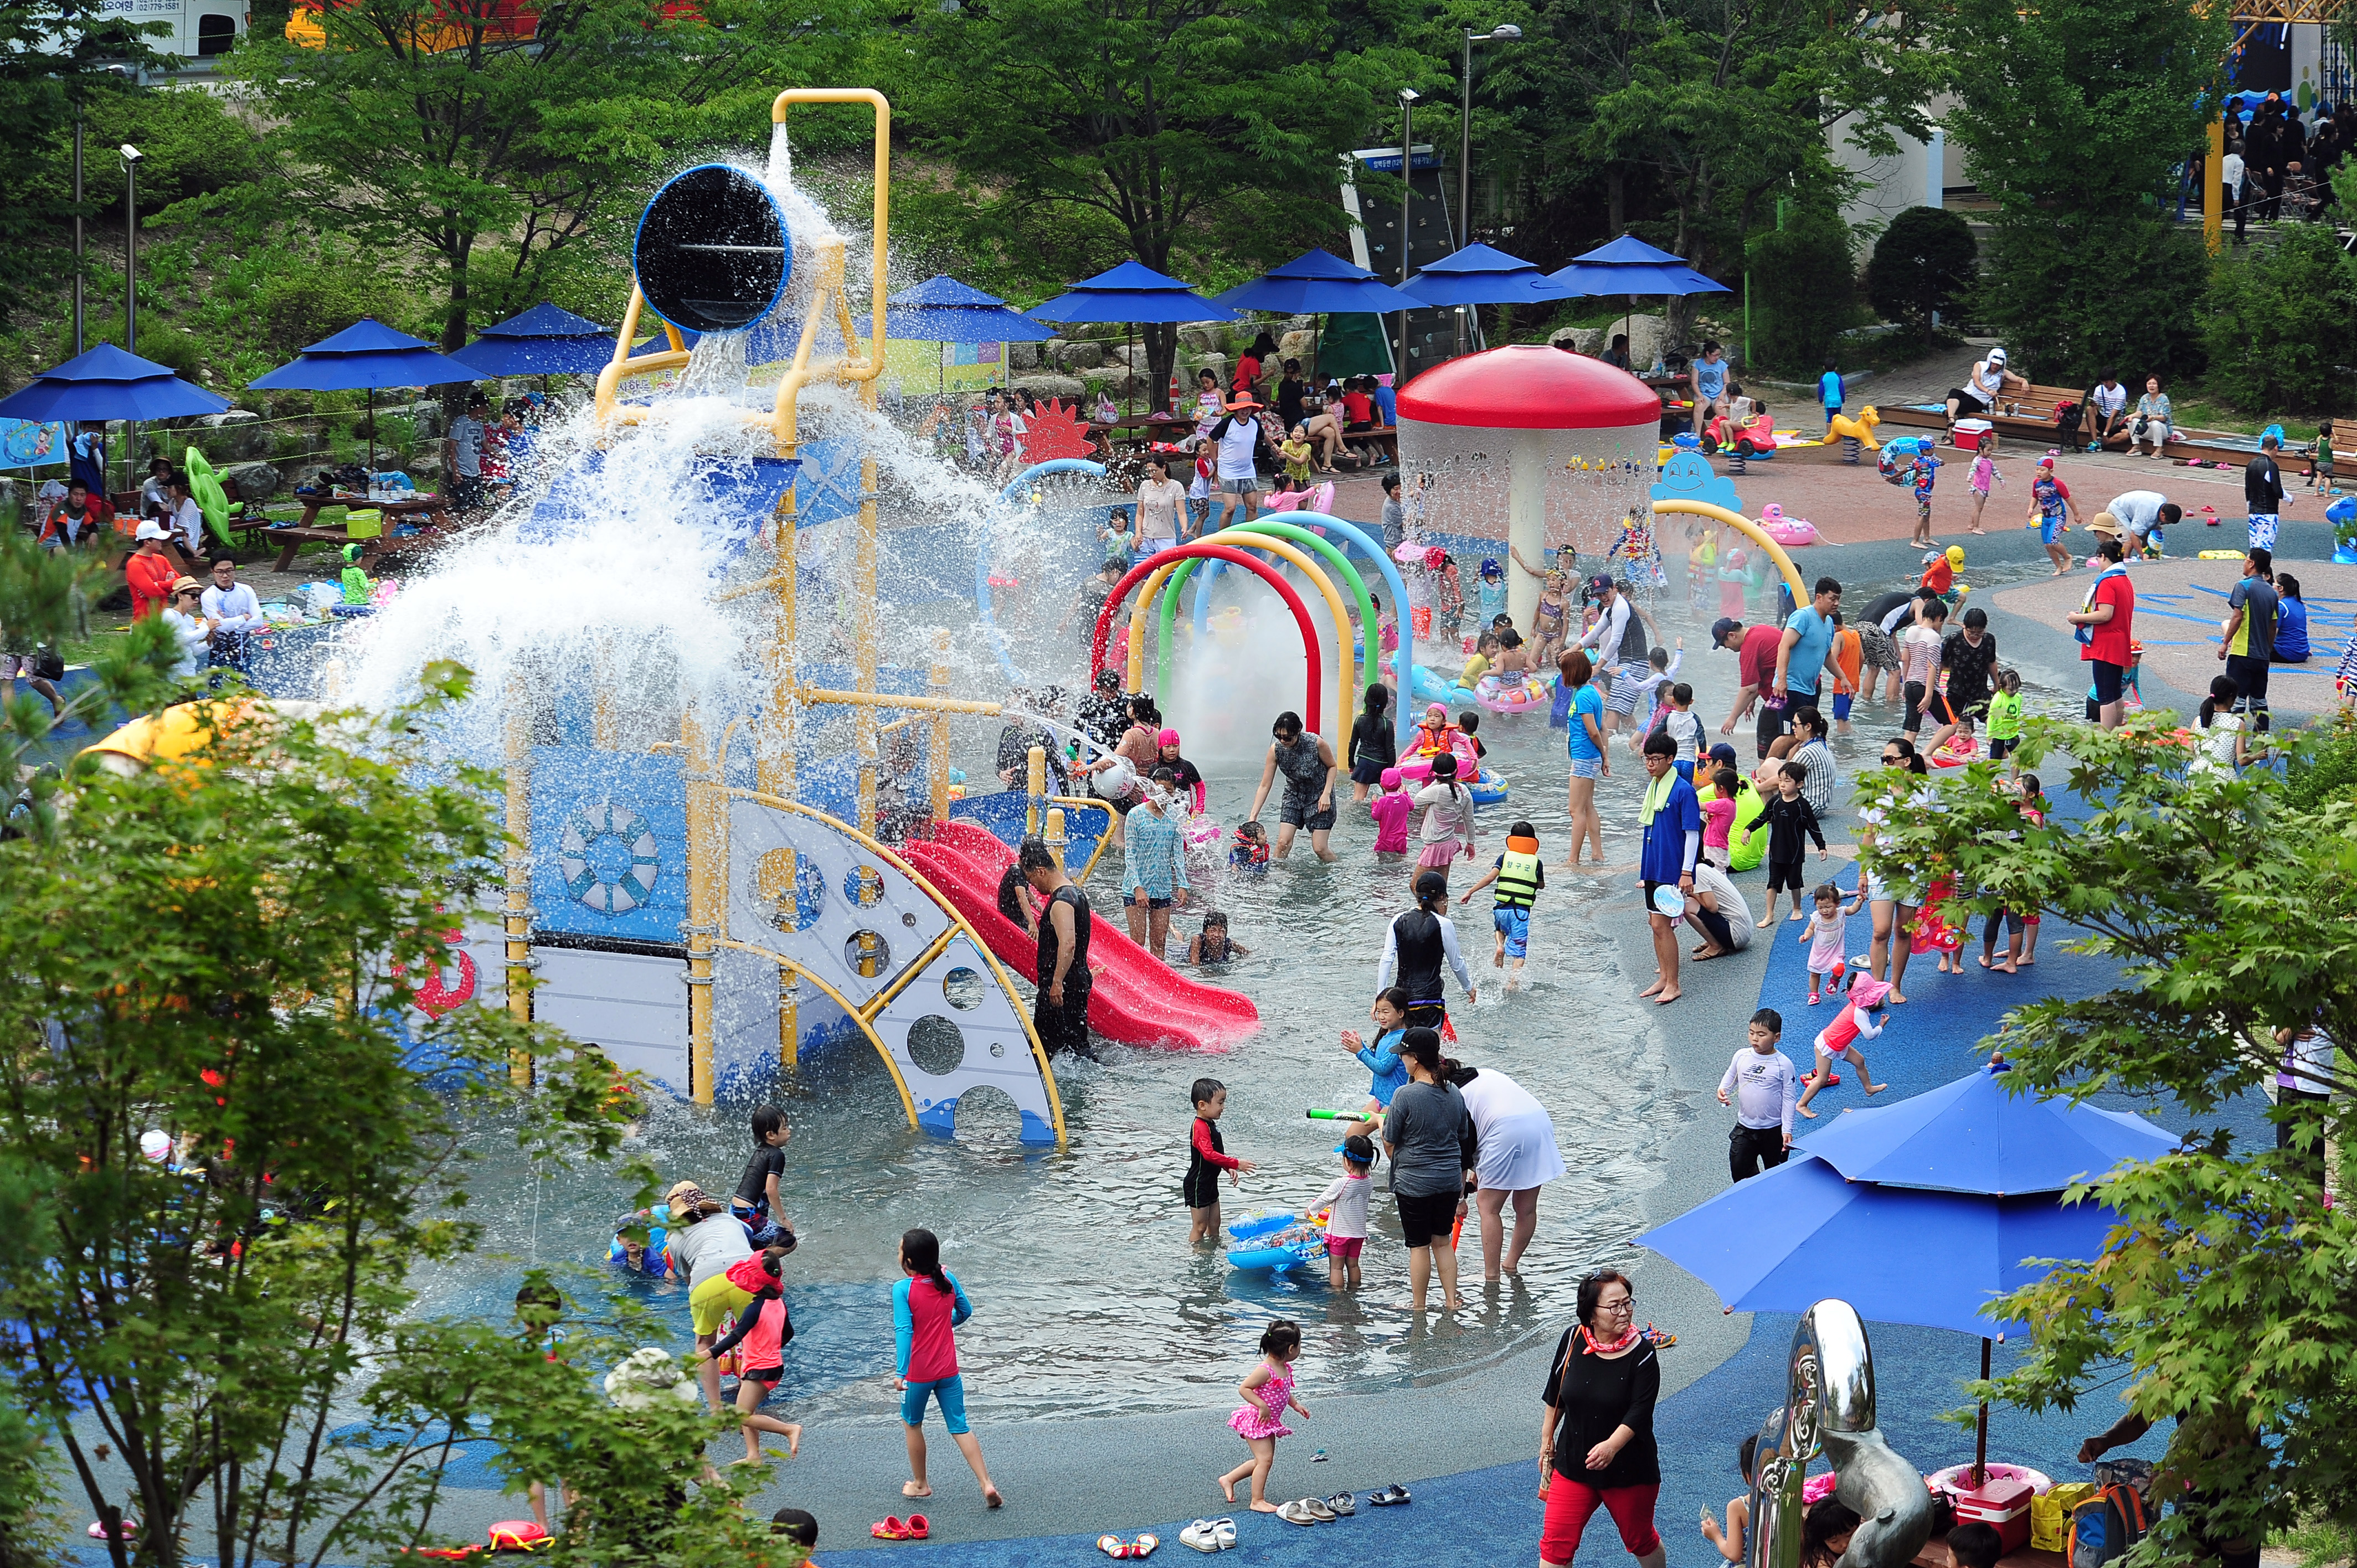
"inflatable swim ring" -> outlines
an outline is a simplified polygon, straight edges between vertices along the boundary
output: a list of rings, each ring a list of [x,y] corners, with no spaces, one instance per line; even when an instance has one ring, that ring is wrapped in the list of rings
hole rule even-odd
[[[1265,512],[1306,510],[1329,514],[1335,493],[1335,486],[1329,481],[1320,483],[1306,490],[1286,490],[1273,494],[1262,509]]]
[[[1547,704],[1552,699],[1552,689],[1537,675],[1534,673],[1507,676],[1484,676],[1472,693],[1478,705],[1491,712],[1502,714],[1523,712]]]
[[[1505,800],[1508,796],[1508,785],[1499,773],[1484,768],[1469,786],[1476,805],[1496,803]]]
[[[1949,768],[1960,767],[1981,758],[1982,753],[1977,742],[1965,741],[1962,736],[1954,736],[1926,757],[1927,766],[1935,768]]]
[[[1760,520],[1762,532],[1781,546],[1804,546],[1819,542],[1819,534],[1813,525],[1806,520],[1788,517],[1778,503],[1770,502],[1764,507]]]
[[[1269,1269],[1275,1278],[1293,1268],[1323,1260],[1328,1255],[1324,1236],[1294,1214],[1257,1212],[1246,1215],[1227,1228],[1239,1244],[1229,1249],[1227,1256],[1232,1267],[1243,1270]]]
[[[487,1531],[490,1547],[495,1552],[531,1551],[552,1543],[552,1538],[546,1529],[532,1520],[495,1521]]]

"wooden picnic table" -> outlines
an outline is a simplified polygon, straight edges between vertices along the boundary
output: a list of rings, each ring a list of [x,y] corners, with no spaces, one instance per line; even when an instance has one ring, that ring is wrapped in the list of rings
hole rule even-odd
[[[282,547],[274,567],[278,572],[290,571],[300,550],[307,543],[352,543],[348,525],[322,525],[316,522],[321,510],[339,504],[350,510],[374,510],[382,513],[384,532],[361,541],[362,567],[371,567],[377,557],[393,549],[430,548],[440,541],[435,535],[449,527],[448,500],[440,495],[424,495],[409,500],[373,501],[362,496],[330,495],[305,497],[301,518],[293,524],[245,524],[247,539],[259,535]],[[420,533],[397,537],[392,533],[393,524],[404,520],[421,521],[426,526]]]
[[[1196,422],[1192,417],[1171,414],[1147,413],[1125,416],[1108,422],[1092,422],[1087,432],[1109,455],[1116,446],[1145,447],[1173,432],[1192,432]]]

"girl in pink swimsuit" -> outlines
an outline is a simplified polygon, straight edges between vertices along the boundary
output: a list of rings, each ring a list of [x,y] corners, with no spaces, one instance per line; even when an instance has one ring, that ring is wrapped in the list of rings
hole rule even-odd
[[[1235,1502],[1234,1483],[1250,1477],[1250,1507],[1254,1511],[1275,1512],[1277,1507],[1266,1500],[1266,1483],[1274,1460],[1276,1438],[1293,1434],[1282,1419],[1288,1408],[1307,1419],[1309,1413],[1295,1396],[1293,1365],[1301,1352],[1301,1330],[1297,1323],[1280,1318],[1269,1325],[1260,1339],[1264,1359],[1239,1386],[1245,1403],[1230,1417],[1229,1426],[1246,1441],[1253,1456],[1219,1478],[1229,1503]]]

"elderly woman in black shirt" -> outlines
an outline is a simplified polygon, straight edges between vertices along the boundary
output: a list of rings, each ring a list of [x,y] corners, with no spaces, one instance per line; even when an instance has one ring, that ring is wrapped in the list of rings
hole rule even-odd
[[[1577,1300],[1578,1321],[1559,1341],[1544,1392],[1544,1411],[1539,1454],[1546,1508],[1540,1548],[1541,1563],[1561,1568],[1573,1563],[1585,1527],[1599,1506],[1610,1511],[1625,1546],[1643,1568],[1663,1568],[1665,1552],[1652,1519],[1662,1479],[1652,1419],[1660,1391],[1660,1368],[1655,1349],[1635,1325],[1632,1289],[1624,1274],[1603,1270],[1581,1281]]]

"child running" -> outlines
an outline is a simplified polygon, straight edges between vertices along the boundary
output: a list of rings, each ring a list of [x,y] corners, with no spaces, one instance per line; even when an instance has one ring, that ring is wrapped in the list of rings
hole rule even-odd
[[[1849,983],[1849,1003],[1814,1042],[1814,1066],[1795,1110],[1801,1115],[1813,1120],[1817,1115],[1808,1105],[1830,1079],[1834,1058],[1846,1058],[1858,1071],[1860,1087],[1869,1096],[1882,1092],[1889,1085],[1873,1083],[1865,1059],[1855,1042],[1878,1037],[1888,1023],[1884,1012],[1891,986],[1863,973]]]
[[[2072,567],[2069,547],[2060,542],[2058,536],[2079,519],[2068,486],[2056,476],[2054,455],[2050,453],[2040,458],[2031,484],[2031,499],[2026,515],[2029,526],[2037,527],[2055,576],[2067,575]]]
[[[1527,953],[1530,921],[1536,893],[1545,886],[1535,829],[1528,821],[1518,821],[1510,826],[1506,850],[1487,873],[1460,897],[1460,904],[1469,902],[1480,889],[1496,884],[1492,918],[1499,940],[1492,965],[1508,969],[1505,989],[1509,993],[1518,989]]]
[[[980,1445],[969,1431],[952,1330],[971,1316],[972,1306],[960,1283],[941,1265],[939,1239],[928,1229],[906,1230],[899,1245],[899,1262],[904,1277],[893,1286],[897,1373],[894,1385],[903,1391],[901,1412],[912,1477],[901,1489],[906,1498],[930,1498],[922,1422],[929,1402],[938,1400],[948,1432],[976,1477],[988,1509],[998,1509],[1005,1500],[988,1475]]]
[[[1932,453],[1930,440],[1920,440],[1910,473],[1917,510],[1917,522],[1910,542],[1918,548],[1932,545],[1932,502],[1937,470],[1944,465]]]
[[[1329,1265],[1329,1286],[1335,1290],[1356,1289],[1361,1283],[1361,1259],[1366,1236],[1372,1185],[1368,1175],[1375,1155],[1372,1140],[1361,1133],[1346,1137],[1341,1147],[1342,1174],[1312,1200],[1311,1208],[1329,1210],[1325,1232]]]
[[[789,1310],[782,1297],[779,1261],[783,1254],[774,1249],[743,1262],[730,1271],[733,1277],[742,1271],[749,1282],[759,1275],[751,1304],[738,1315],[736,1328],[714,1346],[710,1355],[716,1361],[742,1344],[736,1405],[748,1451],[744,1465],[756,1466],[765,1463],[759,1438],[763,1431],[786,1438],[789,1459],[797,1456],[802,1426],[759,1412],[782,1376],[782,1348],[794,1336]]]
[[[1415,802],[1403,788],[1401,769],[1395,767],[1384,768],[1379,775],[1380,791],[1368,804],[1378,830],[1373,850],[1377,854],[1404,854],[1409,849],[1408,822],[1414,811]]]
[[[1232,1184],[1240,1187],[1242,1176],[1254,1170],[1254,1163],[1226,1155],[1217,1123],[1227,1103],[1227,1088],[1215,1079],[1196,1079],[1189,1092],[1195,1114],[1191,1129],[1189,1165],[1182,1185],[1182,1196],[1190,1213],[1189,1246],[1218,1238],[1222,1225],[1217,1181],[1222,1169],[1230,1173]]]
[[[1264,1331],[1260,1342],[1264,1359],[1238,1386],[1244,1404],[1230,1417],[1229,1426],[1247,1443],[1252,1457],[1219,1478],[1228,1503],[1235,1503],[1235,1482],[1250,1477],[1249,1507],[1254,1511],[1275,1513],[1278,1507],[1266,1500],[1266,1484],[1273,1464],[1277,1438],[1293,1434],[1282,1419],[1288,1409],[1308,1419],[1309,1413],[1296,1397],[1294,1365],[1301,1350],[1301,1328],[1290,1320],[1277,1319]]]
[[[1848,971],[1846,940],[1846,915],[1856,913],[1864,902],[1862,891],[1847,910],[1842,909],[1840,891],[1833,882],[1821,883],[1814,894],[1815,913],[1798,940],[1810,945],[1808,1005],[1819,1005],[1821,987],[1838,996]]]

